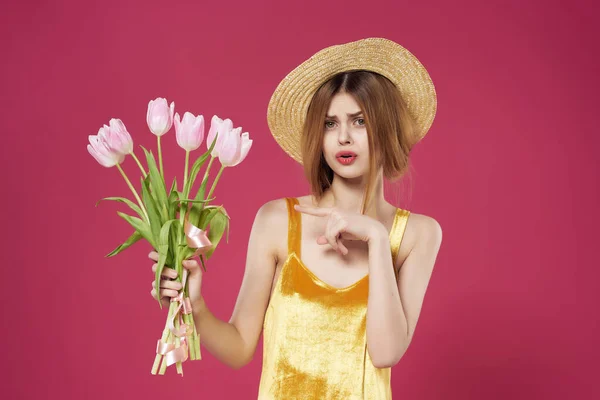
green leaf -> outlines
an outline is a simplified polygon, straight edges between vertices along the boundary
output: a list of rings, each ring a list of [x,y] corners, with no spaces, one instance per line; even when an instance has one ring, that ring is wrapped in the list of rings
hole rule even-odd
[[[158,264],[155,273],[155,289],[157,294],[161,293],[160,292],[160,285],[161,275],[165,265],[168,256],[169,250],[169,235],[172,223],[178,224],[179,220],[173,219],[165,222],[165,224],[160,228],[160,232],[158,236],[158,246],[157,250],[159,254]],[[160,300],[160,295],[157,296],[159,304],[162,310],[162,304]]]
[[[96,203],[96,208],[100,202],[104,200],[108,200],[117,201],[123,203],[127,205],[134,211],[143,219],[144,215],[140,207],[127,198],[119,197],[107,197],[100,200]]]
[[[118,215],[124,219],[138,232],[142,235],[142,237],[148,241],[155,250],[157,247],[150,228],[146,222],[140,219],[126,214],[121,212],[117,212]]]
[[[166,209],[166,204],[168,204],[166,189],[164,180],[157,168],[157,166],[153,155],[142,146],[141,146],[146,155],[149,171],[148,175],[152,196],[154,198],[158,211],[159,211],[163,221],[167,221],[169,218]],[[164,209],[162,205],[165,205]]]
[[[215,199],[215,197],[212,197],[214,198],[204,200],[186,199],[176,199],[171,202],[179,202],[198,203],[207,203]]]
[[[185,246],[185,248],[183,252],[184,256],[184,259],[187,259],[191,257],[195,253],[196,249]]]
[[[123,251],[141,239],[142,239],[142,235],[137,231],[135,231],[126,241],[104,257],[111,257],[116,255]]]
[[[187,191],[183,192],[189,194],[195,180],[200,167],[213,150],[217,142],[218,132],[210,147],[205,154],[196,161],[192,169],[192,174],[187,186]],[[204,207],[202,202],[198,202],[193,204],[189,214],[189,218],[190,222],[197,226],[199,221],[200,213]],[[203,200],[206,192],[206,187],[209,176],[208,166],[204,177],[201,183],[200,188],[193,200]]]
[[[201,212],[201,214],[198,223],[198,227],[205,230],[216,213],[218,213],[220,209],[223,209],[223,206],[206,206]]]
[[[168,201],[165,201],[165,203],[162,203],[161,206],[161,215],[163,215],[165,221],[168,220],[169,216],[169,210],[168,205],[169,205]]]
[[[200,227],[201,214],[205,207],[202,202],[198,204],[193,204],[189,217],[190,222],[195,225]],[[199,200],[204,199],[206,187],[208,179],[208,175],[204,177],[204,178],[196,195],[194,200]],[[211,199],[212,200],[215,198]]]
[[[173,183],[168,200],[168,209],[169,219],[175,219],[176,214],[178,207],[177,202],[180,198],[179,193],[177,190],[176,182],[176,178],[174,178]]]
[[[215,213],[211,219],[210,224],[210,228],[207,235],[213,246],[206,254],[207,259],[211,257],[215,250],[222,237],[224,232],[228,225],[229,217],[222,210],[222,208],[218,208],[219,211]]]
[[[173,249],[173,253],[175,250],[179,244],[180,242],[180,238],[183,233],[183,229],[179,228],[181,229],[171,229],[169,237],[170,243],[170,249]],[[179,226],[181,226],[180,223]]]
[[[211,145],[208,150],[197,159],[192,166],[190,173],[190,176],[186,183],[185,187],[183,188],[184,192],[183,193],[189,194],[192,187],[196,179],[198,173],[200,169],[210,155],[214,148],[217,142],[218,134],[217,132]]]
[[[176,177],[174,177],[170,192],[177,191],[177,186]]]
[[[142,198],[147,210],[148,215],[150,223],[150,229],[155,242],[157,242],[159,237],[160,230],[162,225],[159,212],[156,205],[155,201],[149,191],[148,177],[146,178],[141,178],[142,190]]]

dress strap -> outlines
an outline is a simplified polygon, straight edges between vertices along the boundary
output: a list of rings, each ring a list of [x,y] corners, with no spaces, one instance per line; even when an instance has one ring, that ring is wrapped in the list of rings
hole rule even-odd
[[[398,272],[395,267],[396,260],[399,252],[400,247],[404,234],[410,213],[410,211],[398,208],[394,220],[392,230],[390,237],[393,265],[394,263],[394,270],[396,274],[396,281],[398,278]]]
[[[288,256],[294,251],[299,258],[301,254],[301,216],[299,212],[294,209],[294,205],[299,204],[298,198],[286,198],[287,205],[288,211]]]

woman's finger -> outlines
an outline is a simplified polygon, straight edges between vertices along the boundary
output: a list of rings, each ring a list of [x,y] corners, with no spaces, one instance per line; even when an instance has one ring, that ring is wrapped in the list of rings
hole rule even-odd
[[[337,240],[338,239],[334,236],[335,234],[335,233],[331,231],[330,231],[326,233],[325,237],[330,246],[335,250],[338,251]]]
[[[186,259],[188,260],[183,260],[182,263],[183,267],[187,269],[190,273],[190,278],[191,276],[195,276],[198,274],[202,272],[200,267],[200,263],[195,259]]]
[[[334,231],[336,232],[335,236],[336,242],[336,247],[340,255],[345,255],[347,252],[347,248],[344,246],[342,236],[343,232],[338,228]]]
[[[160,291],[161,297],[171,297],[169,298],[175,297],[179,295],[179,293],[177,290],[167,289],[161,289]]]
[[[335,245],[334,249],[341,255],[344,255],[344,249],[347,250],[343,244],[339,233],[337,233],[336,235],[335,233],[334,240]]]
[[[344,221],[339,219],[335,220],[331,218],[328,222],[327,232],[324,236],[326,243],[329,243],[333,249],[341,255],[347,254],[348,251],[346,247],[343,245],[341,237],[342,236],[342,232],[346,225]]]
[[[182,285],[180,282],[168,280],[161,280],[160,283],[160,288],[171,289],[179,291],[182,287]],[[155,281],[156,280],[152,281],[152,286],[154,289],[155,285]]]
[[[166,267],[164,267],[161,273],[161,277],[162,276],[173,279],[177,278],[177,273],[174,269]],[[152,271],[155,272],[158,265],[157,263],[156,263],[152,265]]]
[[[162,297],[160,300],[162,305],[166,307],[168,307],[170,302],[170,299],[167,297]],[[151,292],[152,297],[155,299],[157,299],[156,293],[155,289],[152,289]]]
[[[348,254],[348,250],[346,246],[342,243],[341,238],[341,236],[338,242],[338,248],[340,249],[340,253],[341,255],[345,255]]]
[[[341,255],[344,255],[348,253],[348,249],[346,247],[343,243],[343,237],[347,224],[345,221],[340,219],[337,224],[336,229],[336,234],[337,246],[339,250]]]

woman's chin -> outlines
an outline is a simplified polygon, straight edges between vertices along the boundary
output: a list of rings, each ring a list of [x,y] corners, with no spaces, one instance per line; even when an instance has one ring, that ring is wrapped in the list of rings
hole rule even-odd
[[[359,168],[354,168],[354,166],[346,166],[341,168],[337,168],[333,170],[335,174],[344,179],[356,179],[361,177],[366,173],[363,171]]]

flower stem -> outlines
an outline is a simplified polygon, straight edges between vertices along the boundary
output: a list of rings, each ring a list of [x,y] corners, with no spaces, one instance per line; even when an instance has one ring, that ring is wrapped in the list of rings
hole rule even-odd
[[[183,376],[182,362],[181,361],[177,361],[176,363],[176,367],[177,373]],[[181,338],[173,334],[175,343],[175,348],[177,348],[181,347]],[[180,328],[180,323],[179,318],[176,318],[174,325],[177,330]]]
[[[186,319],[186,323],[190,325],[193,330],[189,336],[189,342],[190,356],[191,360],[202,360],[199,345],[199,335],[198,335],[193,316],[193,314],[187,314],[184,318]]]
[[[162,334],[161,340],[166,343],[169,335],[168,322],[176,306],[176,302],[171,302],[169,307],[169,311],[167,316],[167,320],[165,324],[165,327]],[[159,366],[164,356],[157,353],[155,357],[155,360],[152,367],[151,374],[156,375],[159,370]]]
[[[146,219],[146,222],[149,222],[149,218],[146,210],[143,203],[135,189],[128,178],[124,171],[121,167],[120,164],[116,164],[117,167],[119,171],[127,183],[127,184],[137,200],[139,205],[143,212]]]
[[[190,152],[186,150],[185,162],[184,173],[184,179],[183,183],[184,195],[186,199],[188,195],[185,190],[187,181],[188,179],[189,159],[189,154]]]
[[[147,174],[144,169],[138,158],[136,156],[133,151],[130,154],[134,159],[139,167],[145,179],[147,176]]]
[[[211,158],[207,167],[203,178],[203,182],[207,179],[209,172],[213,162],[216,157],[212,157],[211,155]]]
[[[188,192],[190,191],[186,189],[186,185],[188,180],[189,160],[189,154],[190,152],[186,150],[185,163],[184,169],[183,192],[184,199],[187,199],[189,196]],[[184,218],[185,212],[187,211],[188,205],[187,203],[183,204],[182,202],[180,209],[180,219],[181,225],[183,228]]]
[[[201,183],[201,187],[206,183],[208,178],[209,172],[211,168],[213,162],[216,157],[211,156],[209,163],[205,171],[205,173]],[[201,212],[204,209],[205,205],[205,203],[199,203],[199,206]],[[209,198],[208,196],[207,199]]]
[[[160,171],[161,176],[163,179],[164,181],[163,161],[162,160],[161,141],[161,136],[157,136],[157,144],[159,161]]]
[[[226,167],[223,165],[221,165],[221,167],[214,181],[208,194],[207,199],[210,199],[215,188],[217,183],[219,180],[223,172]]]
[[[167,367],[167,362],[166,357],[163,356],[162,359],[158,372],[159,375],[164,375]],[[172,344],[174,344],[173,337],[173,335],[169,329],[167,327],[167,338],[165,339],[165,343]]]

